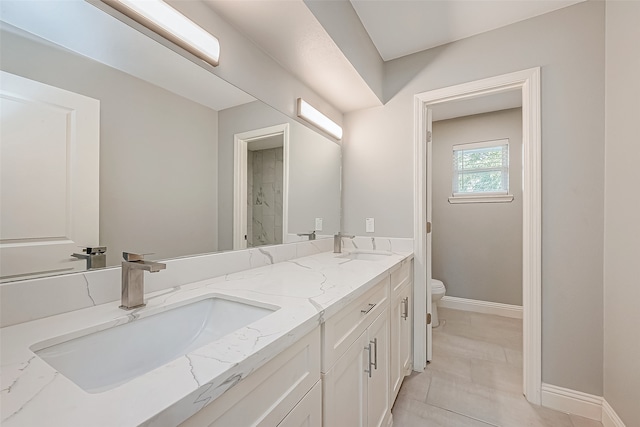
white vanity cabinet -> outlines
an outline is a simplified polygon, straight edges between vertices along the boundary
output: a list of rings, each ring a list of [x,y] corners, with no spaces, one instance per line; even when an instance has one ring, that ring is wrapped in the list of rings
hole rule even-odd
[[[412,271],[413,261],[409,259],[401,262],[380,276],[376,284],[329,318],[312,332],[291,346],[183,423],[183,427],[223,426],[316,427],[389,427],[392,421],[391,410],[404,378],[412,370],[412,312],[413,282]]]
[[[365,294],[325,322],[322,327],[323,337],[323,425],[327,427],[352,427],[385,426],[390,422],[389,343],[389,277],[387,276]]]
[[[289,427],[321,427],[322,411],[322,400],[320,378],[320,326],[302,338],[259,369],[252,373],[207,406],[182,423],[181,427],[208,427],[253,426],[272,427],[276,426]]]
[[[391,405],[395,401],[405,376],[411,373],[412,367],[412,331],[413,317],[411,312],[413,291],[412,266],[413,260],[405,260],[391,271],[391,308],[390,313],[391,335],[390,339],[391,385]]]

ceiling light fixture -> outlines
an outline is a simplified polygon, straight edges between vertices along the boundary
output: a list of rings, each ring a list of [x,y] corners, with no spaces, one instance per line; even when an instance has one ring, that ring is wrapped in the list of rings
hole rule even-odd
[[[339,140],[342,138],[343,131],[341,127],[301,98],[297,98],[297,115],[301,118],[333,136]]]
[[[162,0],[101,0],[105,3],[140,24],[163,37],[204,61],[213,66],[218,66],[220,47],[218,39],[199,26]]]

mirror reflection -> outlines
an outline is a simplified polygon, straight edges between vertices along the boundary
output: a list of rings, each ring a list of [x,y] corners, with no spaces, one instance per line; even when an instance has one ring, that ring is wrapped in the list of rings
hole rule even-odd
[[[307,239],[299,234],[314,232],[320,237],[339,231],[340,199],[340,145],[227,83],[183,57],[85,2],[48,2],[5,2],[0,27],[2,140],[0,256],[3,282],[87,269],[87,254],[103,255],[106,266],[120,265],[122,252],[151,253],[156,260]]]

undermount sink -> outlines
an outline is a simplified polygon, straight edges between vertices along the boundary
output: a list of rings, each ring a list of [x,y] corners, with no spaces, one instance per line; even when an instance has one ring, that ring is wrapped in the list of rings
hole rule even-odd
[[[377,261],[380,260],[385,259],[393,254],[391,252],[370,250],[355,250],[339,256],[341,258],[347,258],[357,260]]]
[[[245,302],[234,301],[217,297],[213,297],[191,303],[121,325],[65,341],[48,347],[36,350],[35,353],[60,373],[89,393],[100,393],[116,387],[199,348],[274,312],[275,308],[265,308]],[[43,343],[34,345],[32,349],[41,347]]]

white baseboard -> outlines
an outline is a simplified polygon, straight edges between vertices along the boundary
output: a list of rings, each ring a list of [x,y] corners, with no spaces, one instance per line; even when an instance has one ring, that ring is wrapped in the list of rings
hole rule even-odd
[[[544,383],[543,382],[541,393],[541,402],[542,406],[564,412],[603,422],[603,427],[625,427],[625,425],[614,410],[603,397],[593,395]]]
[[[445,295],[438,303],[440,307],[490,314],[506,317],[522,319],[523,317],[523,310],[522,306],[511,305],[499,303],[455,297]]]
[[[599,421],[602,419],[602,397],[589,394],[544,383],[543,382],[541,390],[541,404],[545,407]]]
[[[617,414],[605,399],[603,399],[602,406],[602,421],[603,427],[625,427],[625,425]]]

